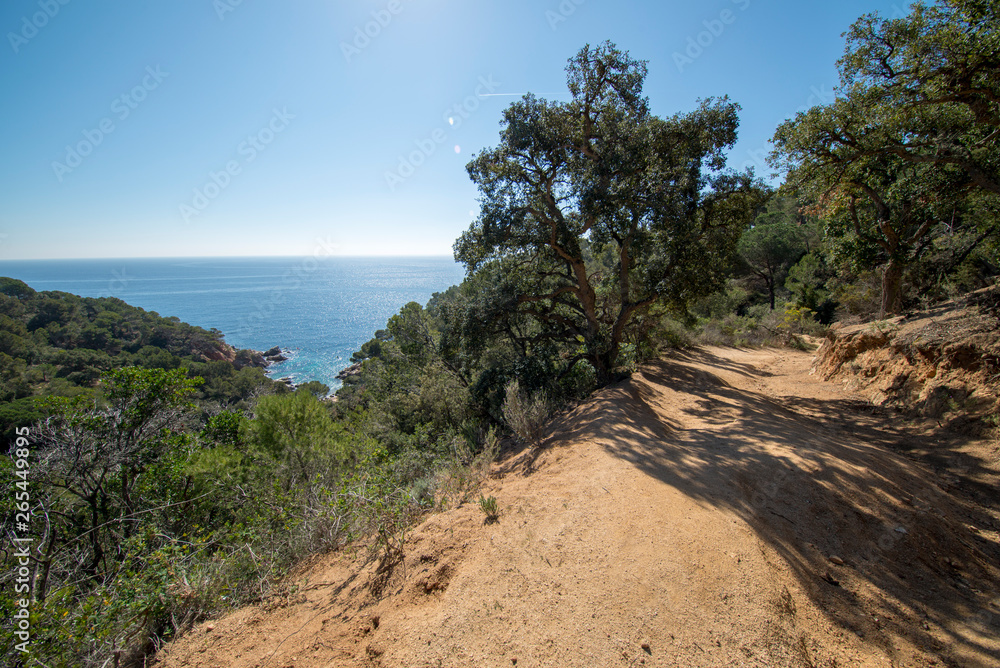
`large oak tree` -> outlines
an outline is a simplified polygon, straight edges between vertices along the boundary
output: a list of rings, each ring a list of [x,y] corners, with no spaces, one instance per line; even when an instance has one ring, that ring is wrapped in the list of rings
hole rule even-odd
[[[776,130],[774,163],[787,171],[789,184],[810,194],[820,204],[817,211],[826,217],[847,256],[859,267],[882,267],[882,314],[901,312],[903,274],[939,236],[978,227],[971,237],[976,244],[998,231],[973,213],[1000,193],[1000,2],[993,0],[943,0],[934,4],[915,3],[907,16],[886,20],[874,14],[862,17],[849,30],[846,54],[840,61],[842,83],[837,101],[812,109],[783,124]]]
[[[642,91],[647,67],[607,42],[596,48],[584,47],[567,67],[570,102],[553,102],[527,95],[504,112],[500,144],[474,157],[467,170],[480,191],[481,215],[455,244],[455,256],[470,272],[487,271],[495,274],[495,286],[485,298],[496,306],[481,311],[530,355],[532,347],[558,345],[573,352],[566,369],[582,359],[593,365],[600,383],[612,379],[622,346],[641,316],[656,302],[679,307],[721,285],[740,234],[752,219],[766,194],[750,173],[726,171],[726,151],[736,142],[738,106],[725,98],[705,100],[693,111],[663,119],[652,114]],[[611,262],[594,262],[599,255]]]
[[[944,229],[944,221],[958,218],[966,194],[965,177],[957,168],[908,161],[888,150],[884,142],[864,135],[869,126],[868,105],[856,95],[848,95],[828,105],[815,107],[780,126],[773,139],[781,166],[788,170],[788,183],[818,203],[814,211],[828,221],[828,230],[837,241],[839,250],[859,268],[882,266],[882,314],[896,314],[902,309],[902,283],[904,271],[920,256],[930,239]]]
[[[861,17],[847,34],[847,51],[839,63],[844,90],[866,98],[867,134],[879,138],[881,150],[909,162],[959,169],[970,187],[1000,195],[1000,3],[996,0],[943,0],[929,3],[914,2],[908,15],[888,20],[873,14]]]

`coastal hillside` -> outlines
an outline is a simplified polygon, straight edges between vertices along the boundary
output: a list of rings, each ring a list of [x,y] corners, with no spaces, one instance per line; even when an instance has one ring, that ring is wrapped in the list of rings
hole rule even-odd
[[[1000,1],[928,0],[892,10],[826,2],[803,12],[748,11],[749,0],[704,16],[694,3],[651,3],[638,14],[576,1],[544,14],[534,5],[486,16],[477,2],[448,14],[441,40],[426,38],[427,10],[396,2],[347,19],[347,2],[275,14],[262,6],[243,8],[204,44],[271,44],[257,64],[226,51],[191,79],[189,53],[178,54],[175,74],[147,67],[139,98],[172,76],[132,128],[94,152],[116,123],[95,118],[92,94],[124,86],[140,65],[119,53],[72,80],[81,103],[66,105],[66,85],[42,69],[24,79],[53,98],[22,116],[26,148],[7,182],[22,198],[1,251],[26,261],[9,270],[69,292],[37,292],[20,280],[0,279],[0,426],[8,440],[0,472],[15,484],[0,505],[13,549],[1,551],[0,664],[49,668],[587,666],[997,667],[1000,663],[1000,339],[996,288],[1000,270]],[[205,330],[112,300],[74,297],[78,287],[117,293],[218,329]],[[371,88],[322,103],[315,82],[336,80]],[[165,150],[145,188],[153,144],[129,145],[141,125]],[[157,16],[142,39],[165,26],[200,25],[204,16]],[[757,38],[774,28],[803,42],[763,51]],[[190,92],[206,90],[231,107],[206,116]],[[227,87],[288,92],[263,107]],[[231,349],[221,331],[254,345],[286,345],[261,353]],[[780,72],[776,89],[745,88],[759,71]],[[543,47],[524,59],[509,48],[512,33]],[[74,36],[107,34],[108,17],[95,15]],[[334,24],[344,31],[339,51],[352,66],[336,77]],[[30,182],[47,162],[64,189]],[[264,362],[283,360],[283,383],[266,379]],[[135,261],[148,267],[127,290],[124,268]],[[66,145],[64,163],[36,150]],[[450,253],[427,261],[387,256]],[[579,9],[556,41],[547,36]],[[596,41],[603,31],[630,42]],[[179,201],[179,221],[163,217]]]
[[[9,442],[13,440],[14,428],[29,426],[42,415],[33,398],[47,396],[73,397],[91,391],[105,372],[127,366],[164,369],[186,368],[192,377],[199,376],[205,379],[196,397],[203,402],[239,404],[264,387],[278,389],[280,384],[269,380],[262,371],[269,363],[262,352],[237,349],[226,343],[221,332],[215,329],[209,330],[132,306],[117,298],[86,298],[64,292],[37,291],[22,281],[0,276],[0,429]]]
[[[499,520],[489,524],[475,502],[432,516],[409,533],[396,560],[371,560],[364,549],[319,555],[287,579],[279,595],[198,627],[156,655],[160,668],[202,667],[493,666],[996,666],[1000,660],[1000,504],[996,492],[1000,467],[995,440],[972,440],[942,428],[935,419],[910,421],[873,406],[849,387],[812,372],[813,354],[781,349],[748,350],[705,347],[653,362],[551,423],[542,448],[506,453],[494,467],[482,492],[499,500]]]

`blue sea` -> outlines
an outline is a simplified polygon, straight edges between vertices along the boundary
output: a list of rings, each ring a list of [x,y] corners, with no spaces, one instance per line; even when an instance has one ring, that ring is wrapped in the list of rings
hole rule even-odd
[[[279,345],[290,359],[269,368],[267,373],[274,378],[291,377],[295,383],[318,380],[334,388],[341,384],[334,376],[350,363],[350,356],[408,302],[425,304],[431,296],[461,282],[465,270],[450,257],[335,257],[303,258],[271,257],[267,258],[215,258],[0,261],[0,275],[20,279],[38,291],[63,291],[87,297],[117,297],[132,305],[208,329],[222,330],[227,342],[236,347],[263,350]]]

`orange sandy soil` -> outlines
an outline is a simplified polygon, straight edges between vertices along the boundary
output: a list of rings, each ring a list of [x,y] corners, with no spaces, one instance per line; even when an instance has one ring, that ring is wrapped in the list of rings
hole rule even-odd
[[[318,556],[288,579],[284,595],[201,625],[157,654],[156,667],[275,668],[396,667],[831,666],[1000,666],[1000,499],[996,440],[973,440],[944,432],[935,421],[911,422],[863,402],[842,385],[811,374],[813,355],[793,351],[708,348],[679,353],[652,364],[556,420],[542,448],[511,453],[496,464],[483,492],[496,497],[502,510],[499,522],[489,525],[475,502],[430,517],[409,534],[402,559],[393,565],[367,560],[363,551]]]

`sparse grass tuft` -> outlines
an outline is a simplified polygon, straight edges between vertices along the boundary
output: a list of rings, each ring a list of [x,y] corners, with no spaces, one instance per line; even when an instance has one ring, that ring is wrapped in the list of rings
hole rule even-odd
[[[496,498],[492,496],[486,497],[480,495],[479,504],[481,510],[485,516],[485,523],[490,524],[497,522],[499,518],[500,513]]]

